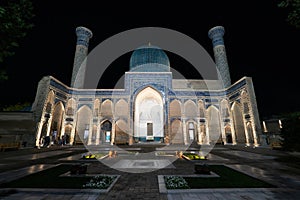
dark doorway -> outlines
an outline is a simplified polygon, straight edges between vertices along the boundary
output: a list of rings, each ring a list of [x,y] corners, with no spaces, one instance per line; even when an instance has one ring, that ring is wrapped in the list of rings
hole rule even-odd
[[[153,140],[154,139],[153,136],[153,123],[147,123],[147,140]]]
[[[232,143],[232,137],[231,133],[230,133],[226,135],[226,142],[228,143]]]
[[[112,126],[111,122],[107,120],[108,121],[103,122],[101,125],[101,135],[100,137],[102,138],[100,138],[103,144],[104,143],[109,143],[111,139],[111,136]]]

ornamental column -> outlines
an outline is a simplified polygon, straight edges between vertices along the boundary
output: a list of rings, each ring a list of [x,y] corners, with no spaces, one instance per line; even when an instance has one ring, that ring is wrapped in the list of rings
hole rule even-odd
[[[202,142],[201,131],[201,127],[200,118],[197,118],[197,144],[200,144],[201,146]]]
[[[185,146],[186,145],[188,145],[187,137],[186,124],[186,120],[184,117],[182,120],[183,133],[184,141]]]
[[[90,120],[89,129],[88,138],[87,145],[92,145],[92,141],[93,131],[94,124],[93,123],[93,118],[92,116]]]
[[[229,69],[227,59],[224,43],[223,36],[225,32],[224,27],[220,26],[217,26],[209,30],[208,35],[209,37],[212,41],[214,54],[216,66],[218,70],[218,76],[219,80],[223,81],[224,87],[226,88],[230,86],[231,85],[231,81]]]
[[[92,32],[88,29],[84,27],[77,27],[76,29],[77,41],[75,54],[71,82],[71,87],[78,88],[83,88],[86,68],[86,59],[88,52],[89,39],[92,38]]]
[[[114,145],[115,141],[115,126],[116,124],[114,119],[112,119],[112,123],[111,136],[111,145]]]
[[[40,145],[41,133],[43,125],[45,120],[44,121],[44,117],[42,117],[41,121],[38,123],[36,137],[36,142],[35,140],[36,145],[34,146],[39,147],[42,145]]]
[[[96,143],[94,144],[99,145],[100,143],[100,132],[101,126],[99,122],[97,126],[96,137]]]

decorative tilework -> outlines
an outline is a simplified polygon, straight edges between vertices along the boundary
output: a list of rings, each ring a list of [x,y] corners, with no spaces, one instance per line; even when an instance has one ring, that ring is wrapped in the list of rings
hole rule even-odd
[[[236,83],[226,90],[226,93],[229,94],[236,91],[240,88],[242,88],[245,84],[246,86],[246,79],[242,79],[242,80]]]
[[[70,90],[65,86],[58,82],[54,79],[51,78],[50,81],[50,86],[52,86],[66,93],[70,93]]]
[[[92,36],[92,32],[88,29],[84,27],[77,27],[76,29],[77,41],[77,45],[82,45],[86,47],[88,47],[89,41],[89,40]]]
[[[130,71],[143,72],[169,72],[170,70],[170,63],[168,58],[166,54],[161,48],[154,46],[148,45],[150,46],[143,46],[136,49],[133,53],[130,59]]]
[[[215,103],[219,101],[218,99],[205,99],[205,102],[209,102],[210,103],[215,102]]]
[[[232,100],[240,96],[240,93],[238,92],[234,94],[229,97],[230,100]]]
[[[107,100],[108,100],[112,101],[112,98],[102,98],[101,103],[102,103]]]
[[[223,34],[224,36],[225,31],[224,27],[220,26],[217,26],[209,30],[208,35],[211,40],[212,40],[214,53],[215,61],[217,68],[219,73],[218,74],[219,80],[222,80],[223,83],[225,88],[229,87],[231,84],[231,82],[229,70],[226,53],[223,38]]]
[[[79,101],[92,101],[94,99],[90,98],[79,98]]]
[[[220,26],[217,26],[209,30],[208,35],[209,38],[212,39],[213,44],[213,48],[214,47],[218,45],[224,45],[223,36],[225,32],[225,31],[224,27]]]
[[[56,96],[60,97],[62,99],[66,100],[67,98],[67,96],[66,95],[59,92],[56,92]]]

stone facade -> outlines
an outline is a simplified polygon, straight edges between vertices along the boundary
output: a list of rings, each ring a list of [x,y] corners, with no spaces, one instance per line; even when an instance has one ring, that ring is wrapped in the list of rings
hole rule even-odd
[[[245,76],[235,83],[226,87],[221,86],[224,80],[181,80],[173,79],[170,71],[169,61],[162,49],[152,46],[142,46],[132,53],[129,70],[125,75],[124,89],[81,89],[81,87],[70,87],[51,76],[45,77],[40,81],[33,109],[34,116],[37,124],[36,135],[36,146],[40,145],[41,138],[50,135],[55,142],[65,139],[67,143],[74,144],[83,143],[87,145],[100,145],[104,143],[115,144],[121,144],[146,143],[151,142],[171,144],[182,144],[187,145],[194,141],[202,145],[211,145],[217,143],[236,145],[237,144],[259,146],[261,131],[252,79]],[[225,73],[225,83],[230,83],[228,67],[220,73]],[[215,54],[216,57],[221,56],[221,60],[226,58],[225,50],[222,54]],[[75,68],[79,63],[74,63]]]

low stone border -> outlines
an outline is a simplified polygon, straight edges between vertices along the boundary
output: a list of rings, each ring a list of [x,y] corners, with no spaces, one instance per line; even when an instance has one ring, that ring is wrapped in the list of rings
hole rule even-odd
[[[162,193],[188,193],[197,192],[195,193],[203,192],[201,193],[210,192],[249,192],[260,191],[264,192],[271,191],[277,191],[281,188],[221,188],[201,189],[167,189],[164,180],[164,176],[173,176],[192,177],[208,177],[206,178],[213,177],[218,177],[220,176],[211,171],[211,173],[215,174],[217,176],[196,174],[194,175],[158,175],[159,192]],[[271,184],[276,185],[276,184],[270,182],[264,178],[256,176],[256,175],[243,171],[242,170],[227,164],[220,164],[244,174],[257,179],[262,180],[266,182]],[[287,189],[283,189],[284,192]]]
[[[30,192],[48,194],[50,193],[55,194],[66,194],[83,193],[92,193],[97,194],[102,193],[106,193],[109,191],[97,189],[66,189],[48,188],[6,188],[4,189],[0,189],[0,191],[6,191],[23,192]]]
[[[164,176],[173,176],[190,177],[196,177],[207,178],[211,178],[220,177],[219,175],[213,172],[212,171],[210,175],[202,174],[183,175],[158,175],[158,179],[159,191],[161,193],[177,193],[177,191],[187,191],[187,190],[191,192],[191,190],[193,191],[196,190],[202,190],[202,189],[167,189],[166,186],[164,179]],[[172,192],[173,191],[175,192]]]
[[[130,153],[126,152],[120,152],[118,153],[117,151],[117,155],[116,153],[117,157],[128,156],[136,156],[140,153],[138,152],[134,152]]]
[[[226,193],[233,193],[233,192],[237,193],[242,192],[240,193],[249,192],[268,192],[272,191],[277,192],[281,191],[284,192],[291,191],[291,192],[295,191],[294,189],[276,188],[221,188],[203,189],[166,189],[165,191],[160,189],[159,187],[159,192],[162,193],[174,194],[175,193],[214,193],[221,193],[219,192]]]
[[[176,156],[175,153],[173,154],[169,152],[158,151],[160,152],[155,152],[155,156],[162,157],[175,157]],[[164,154],[159,154],[162,153]]]
[[[100,175],[113,176],[118,176],[116,178],[107,189],[100,189],[102,190],[98,189],[100,193],[108,193],[110,190],[114,185],[117,181],[119,179],[120,175],[112,175],[102,174]]]

